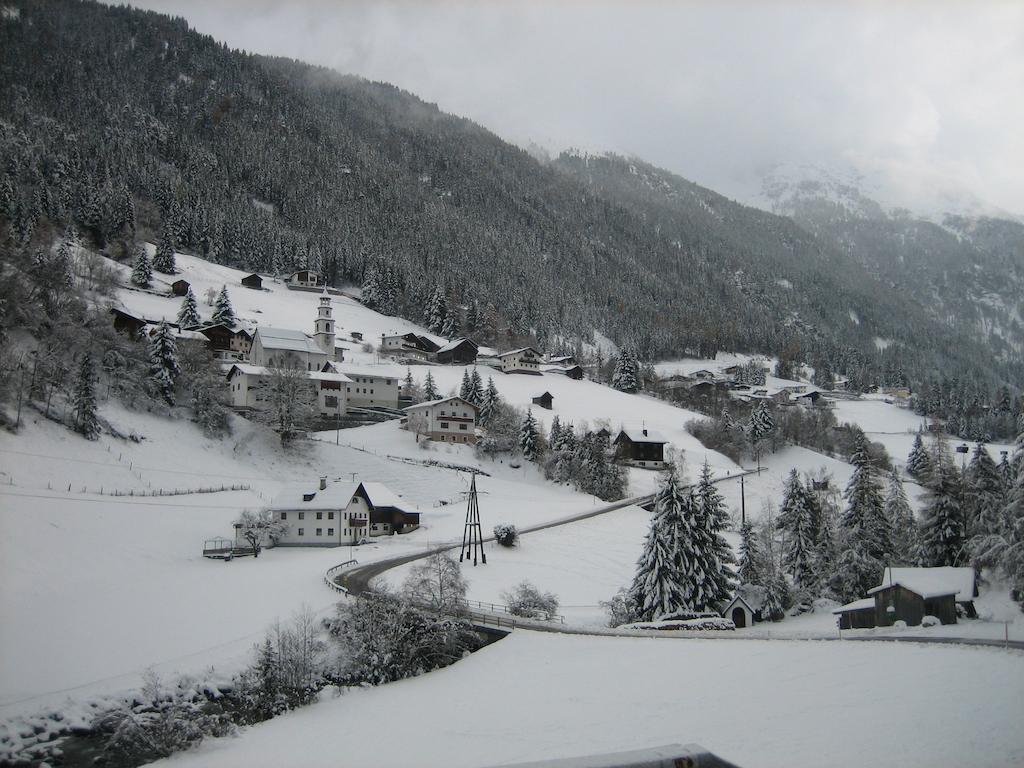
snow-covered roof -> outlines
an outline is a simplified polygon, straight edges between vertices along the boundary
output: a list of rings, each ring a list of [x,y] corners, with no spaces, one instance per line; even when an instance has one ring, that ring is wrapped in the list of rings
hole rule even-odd
[[[669,441],[658,432],[652,429],[638,428],[624,428],[621,429],[620,434],[624,434],[633,442],[668,443]]]
[[[459,346],[467,342],[477,348],[477,344],[470,339],[463,337],[453,339],[446,344],[442,346],[437,350],[437,354],[454,350]]]
[[[395,379],[399,379],[400,375],[396,373],[383,370],[346,364],[339,364],[335,363],[331,366],[338,372],[350,376],[362,376]]]
[[[954,593],[956,601],[972,601],[975,595],[975,574],[973,568],[944,566],[927,568],[905,567],[886,568],[883,574],[882,582],[879,586],[869,590],[868,594],[873,594],[887,588],[891,585],[898,584],[920,595],[926,599]]]
[[[400,497],[384,485],[377,482],[363,482],[361,485],[374,508],[385,507],[392,507],[405,511],[406,507]]]
[[[261,326],[256,331],[264,349],[273,349],[321,354],[324,353],[317,344],[302,331]]]
[[[231,372],[235,370],[243,374],[264,376],[270,374],[270,369],[266,367],[253,365],[245,363],[235,363],[229,365],[227,369],[230,377]]]
[[[348,482],[331,482],[322,490],[318,490],[316,484],[311,485],[289,485],[282,489],[273,499],[271,503],[271,509],[278,510],[340,510],[347,506],[359,484]],[[308,501],[304,500],[305,495],[313,495]]]
[[[401,410],[407,411],[436,406],[443,403],[451,401],[458,401],[475,410],[473,411],[478,411],[480,409],[476,405],[459,397],[449,397],[421,403],[405,407]]]
[[[552,373],[565,375],[574,370],[582,370],[581,366],[575,365],[564,366],[558,365],[545,365],[541,367],[541,371],[545,373]]]
[[[553,364],[563,363],[571,361],[574,359],[572,355],[564,355],[562,356],[552,356],[548,358],[548,361]]]
[[[875,602],[874,598],[864,598],[833,609],[832,614],[839,614],[852,611],[866,610],[874,608]]]
[[[528,351],[539,357],[540,353],[535,349],[531,347],[521,348],[515,349],[500,353],[495,357],[501,358],[506,357],[512,355],[523,353]]]
[[[350,383],[353,381],[349,377],[339,373],[323,372],[309,372],[308,377],[313,380],[320,381],[330,381],[342,383]]]

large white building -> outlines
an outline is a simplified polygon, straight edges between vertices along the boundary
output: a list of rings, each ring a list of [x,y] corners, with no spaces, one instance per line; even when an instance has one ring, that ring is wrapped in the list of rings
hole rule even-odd
[[[405,428],[419,435],[440,442],[447,442],[475,444],[478,407],[460,397],[451,397],[410,406],[404,409],[407,415]]]
[[[400,379],[395,375],[384,373],[371,367],[360,367],[349,365],[331,364],[328,368],[346,376],[350,380],[346,385],[347,404],[349,408],[380,408],[398,409]]]
[[[249,358],[252,365],[279,368],[291,368],[308,371],[321,371],[325,363],[339,361],[343,356],[342,348],[336,346],[335,322],[332,316],[331,299],[325,289],[321,294],[312,336],[298,330],[267,327],[258,327],[253,338]]]
[[[419,513],[381,483],[370,482],[358,483],[328,482],[322,477],[318,488],[311,490],[306,486],[290,486],[281,491],[274,499],[270,508],[273,515],[286,529],[278,542],[278,546],[311,546],[332,547],[359,543],[369,537],[407,533],[419,527]]]
[[[531,347],[512,350],[497,355],[501,370],[506,373],[523,373],[541,375],[541,366],[544,362],[539,352]]]
[[[241,410],[265,410],[268,404],[269,390],[275,372],[271,368],[242,363],[232,364],[227,373],[227,380],[232,407]],[[310,371],[304,373],[311,381],[316,394],[316,412],[322,417],[339,417],[345,414],[348,406],[347,397],[347,389],[351,381],[346,375],[333,372]]]

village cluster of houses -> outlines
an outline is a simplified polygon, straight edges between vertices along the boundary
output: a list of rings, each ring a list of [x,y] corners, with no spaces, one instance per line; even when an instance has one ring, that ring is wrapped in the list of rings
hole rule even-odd
[[[778,405],[807,405],[827,407],[832,404],[817,387],[807,384],[788,384],[774,389],[764,385],[753,385],[742,381],[741,376],[744,366],[734,365],[725,368],[718,372],[702,369],[685,374],[674,374],[662,381],[666,389],[684,389],[697,394],[711,394],[717,391],[743,401],[769,400]]]

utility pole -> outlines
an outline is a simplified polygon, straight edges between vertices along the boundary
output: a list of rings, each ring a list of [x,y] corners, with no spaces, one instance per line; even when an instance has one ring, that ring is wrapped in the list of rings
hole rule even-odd
[[[740,475],[741,485],[741,525],[745,525],[745,486],[744,481],[746,476],[742,474]]]
[[[484,551],[475,476],[475,471],[472,475],[471,485],[468,498],[466,519],[462,546],[459,561],[467,560],[472,556],[473,566],[477,566],[477,549],[479,548],[480,559],[482,564],[486,564],[486,555]]]

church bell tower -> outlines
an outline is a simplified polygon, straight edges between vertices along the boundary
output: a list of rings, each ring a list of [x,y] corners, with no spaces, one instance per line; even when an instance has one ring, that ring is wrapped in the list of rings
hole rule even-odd
[[[327,356],[329,360],[333,360],[335,356],[335,324],[332,316],[331,299],[325,287],[321,295],[319,301],[318,313],[315,323],[314,341]]]

